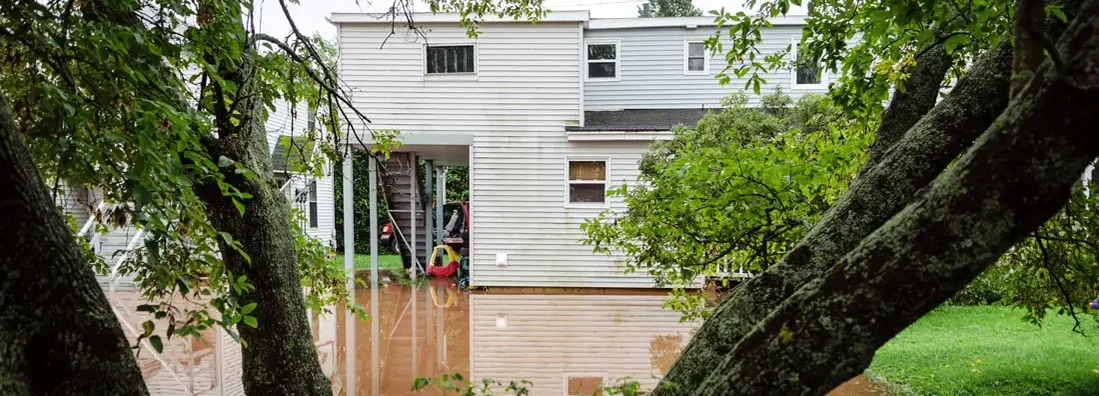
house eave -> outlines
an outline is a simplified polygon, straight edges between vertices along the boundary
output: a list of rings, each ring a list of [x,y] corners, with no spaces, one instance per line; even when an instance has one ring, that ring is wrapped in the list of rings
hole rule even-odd
[[[588,20],[585,27],[592,30],[611,29],[650,28],[675,27],[691,28],[716,26],[715,17],[665,17],[661,18],[597,18]],[[772,26],[798,26],[807,24],[805,16],[786,16],[770,19]]]
[[[390,24],[394,22],[393,15],[386,13],[332,13],[328,20],[335,25],[346,23]],[[461,17],[459,13],[424,13],[412,13],[412,22],[418,24],[425,23],[460,23]],[[548,22],[585,22],[589,20],[589,11],[560,11],[548,13],[545,17],[538,20],[539,23]],[[482,23],[531,23],[523,19],[503,18],[486,15]],[[405,23],[406,19],[402,17],[396,19],[396,23]]]

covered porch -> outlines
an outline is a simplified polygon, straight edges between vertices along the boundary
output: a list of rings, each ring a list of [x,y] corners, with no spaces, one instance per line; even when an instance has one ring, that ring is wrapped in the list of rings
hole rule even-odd
[[[447,193],[449,189],[473,191],[470,185],[448,186],[446,181],[448,172],[460,167],[469,167],[469,176],[464,182],[472,183],[472,136],[465,134],[432,133],[428,134],[402,134],[398,136],[401,146],[390,150],[388,157],[377,153],[368,157],[368,191],[355,191],[354,182],[356,176],[350,159],[352,150],[373,151],[373,146],[349,143],[342,152],[344,159],[342,167],[344,267],[349,270],[355,270],[355,238],[369,238],[370,273],[371,279],[378,279],[380,248],[396,249],[412,279],[423,276],[434,247],[445,243],[466,248],[464,253],[468,256],[472,252],[471,232],[463,233],[461,243],[455,245],[454,231],[446,227],[456,227],[450,220],[451,214],[443,213],[447,203]],[[389,245],[381,247],[381,230],[378,217],[380,203],[386,206],[391,235]],[[354,227],[356,216],[368,216],[370,235],[356,235]],[[472,205],[460,205],[465,213],[457,227],[472,231],[467,219],[471,219]],[[355,213],[354,202],[365,200],[369,203],[369,213]],[[473,201],[471,192],[468,201]]]

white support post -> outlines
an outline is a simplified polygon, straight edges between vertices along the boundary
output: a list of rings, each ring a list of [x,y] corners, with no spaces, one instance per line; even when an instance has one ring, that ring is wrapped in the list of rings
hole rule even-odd
[[[424,194],[425,200],[423,217],[425,221],[425,233],[424,250],[425,258],[430,258],[433,248],[437,244],[433,242],[437,239],[433,235],[432,218],[430,209],[434,206],[432,203],[434,194],[433,193],[434,188],[433,184],[434,174],[434,160],[425,160],[425,173]]]
[[[417,274],[419,267],[417,248],[418,247],[417,240],[417,199],[419,191],[418,187],[418,163],[416,153],[410,152],[408,157],[410,161],[410,174],[409,181],[410,185],[409,192],[410,224],[409,249],[412,266],[410,273],[413,281],[417,280]]]
[[[444,219],[443,208],[446,202],[446,168],[440,167],[436,169],[437,188],[436,190],[435,215],[436,243],[438,245],[443,244],[443,235]]]
[[[346,286],[352,295],[354,290],[355,248],[354,243],[355,239],[354,232],[354,207],[353,158],[353,147],[348,144],[342,163],[342,193],[343,215],[344,247],[344,263],[345,271],[349,271],[349,277]]]
[[[370,251],[370,276],[371,287],[376,289],[379,278],[378,236],[378,179],[377,162],[376,158],[371,157],[369,161],[368,171],[369,175],[369,197]]]

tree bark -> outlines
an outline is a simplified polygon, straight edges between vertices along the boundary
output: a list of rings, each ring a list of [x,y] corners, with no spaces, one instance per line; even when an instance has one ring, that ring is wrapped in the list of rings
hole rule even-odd
[[[145,384],[123,332],[84,255],[75,243],[72,233],[60,215],[38,170],[18,133],[6,98],[0,92],[0,184],[6,187],[0,197],[0,210],[5,216],[0,225],[0,270],[5,275],[0,287],[0,362],[0,395],[148,395]]]
[[[258,328],[253,328],[241,323],[236,327],[246,345],[243,349],[243,382],[247,395],[331,395],[331,385],[321,370],[308,321],[292,231],[290,206],[285,197],[273,188],[274,178],[268,158],[261,104],[258,100],[244,105],[251,109],[251,118],[240,129],[236,137],[212,139],[207,144],[211,158],[226,157],[240,163],[257,174],[259,180],[250,180],[234,173],[232,167],[223,169],[227,182],[241,191],[253,195],[250,199],[242,200],[245,210],[242,216],[230,198],[221,195],[216,186],[207,186],[202,195],[207,205],[207,213],[215,229],[229,234],[242,244],[251,262],[223,241],[219,246],[226,268],[236,276],[245,275],[256,290],[240,296],[240,304],[258,303],[253,315],[257,318]]]
[[[1099,35],[1099,1],[1090,1],[1061,38],[1058,53],[1067,55],[1065,65],[1056,68],[1047,60],[994,124],[956,164],[937,178],[928,192],[873,233],[821,277],[806,284],[754,328],[715,369],[697,395],[823,394],[865,369],[880,346],[969,283],[1008,248],[1025,237],[1055,214],[1066,202],[1083,169],[1099,154],[1096,132],[1099,128]]]
[[[859,174],[863,174],[876,165],[888,150],[913,126],[928,112],[934,107],[938,99],[942,82],[953,63],[953,58],[946,52],[945,45],[941,43],[935,43],[921,51],[915,59],[916,65],[910,68],[908,79],[903,82],[903,89],[899,88],[895,91],[888,107],[876,132],[875,138],[864,164]]]
[[[1012,45],[1005,42],[981,57],[946,97],[905,134],[883,157],[878,164],[856,180],[852,185],[779,263],[734,289],[723,301],[695,335],[673,367],[654,391],[655,396],[681,396],[694,391],[715,368],[714,362],[719,361],[760,321],[802,285],[820,276],[862,240],[904,207],[985,130],[1007,105],[1013,57]],[[1065,25],[1056,18],[1047,19],[1046,36],[1058,38]],[[1066,1],[1061,4],[1067,16],[1072,17],[1080,6],[1079,1]]]
[[[256,303],[257,329],[241,323],[236,326],[245,345],[243,349],[243,385],[248,395],[332,395],[331,384],[322,372],[308,319],[291,222],[290,202],[275,187],[274,177],[269,158],[263,103],[255,89],[256,79],[251,72],[251,56],[257,56],[250,42],[242,45],[242,61],[238,70],[221,69],[223,77],[239,86],[238,105],[243,114],[241,124],[236,126],[228,119],[231,115],[226,111],[214,122],[218,127],[218,138],[211,137],[205,143],[210,157],[216,161],[223,156],[241,164],[255,173],[256,178],[249,178],[236,173],[233,166],[222,168],[226,182],[252,197],[241,201],[245,209],[242,216],[230,197],[223,196],[218,186],[202,186],[200,190],[210,222],[218,231],[228,233],[241,243],[250,261],[225,242],[221,242],[219,248],[227,270],[235,276],[245,275],[255,290],[240,296],[240,305]]]
[[[1045,59],[1043,29],[1045,19],[1044,0],[1016,0],[1013,31],[1015,40],[1015,52],[1013,62],[1013,75],[1010,94],[1013,99],[1025,86],[1031,79],[1031,77]]]
[[[985,129],[1006,106],[1011,63],[1011,46],[1004,44],[981,58],[958,84],[949,96],[927,114],[886,153],[877,165],[856,180],[852,185],[781,261],[733,290],[698,331],[675,364],[654,392],[656,396],[682,396],[696,389],[715,368],[713,362],[720,361],[753,326],[802,285],[820,274],[903,207]]]

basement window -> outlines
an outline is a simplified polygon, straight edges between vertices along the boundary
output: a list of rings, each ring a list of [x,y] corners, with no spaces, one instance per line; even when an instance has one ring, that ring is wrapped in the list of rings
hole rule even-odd
[[[468,44],[464,45],[427,45],[425,52],[426,74],[431,75],[454,74],[472,74],[476,73],[476,53],[474,44]]]
[[[601,204],[606,202],[606,186],[607,162],[602,160],[569,160],[568,165],[568,203],[596,203]]]

